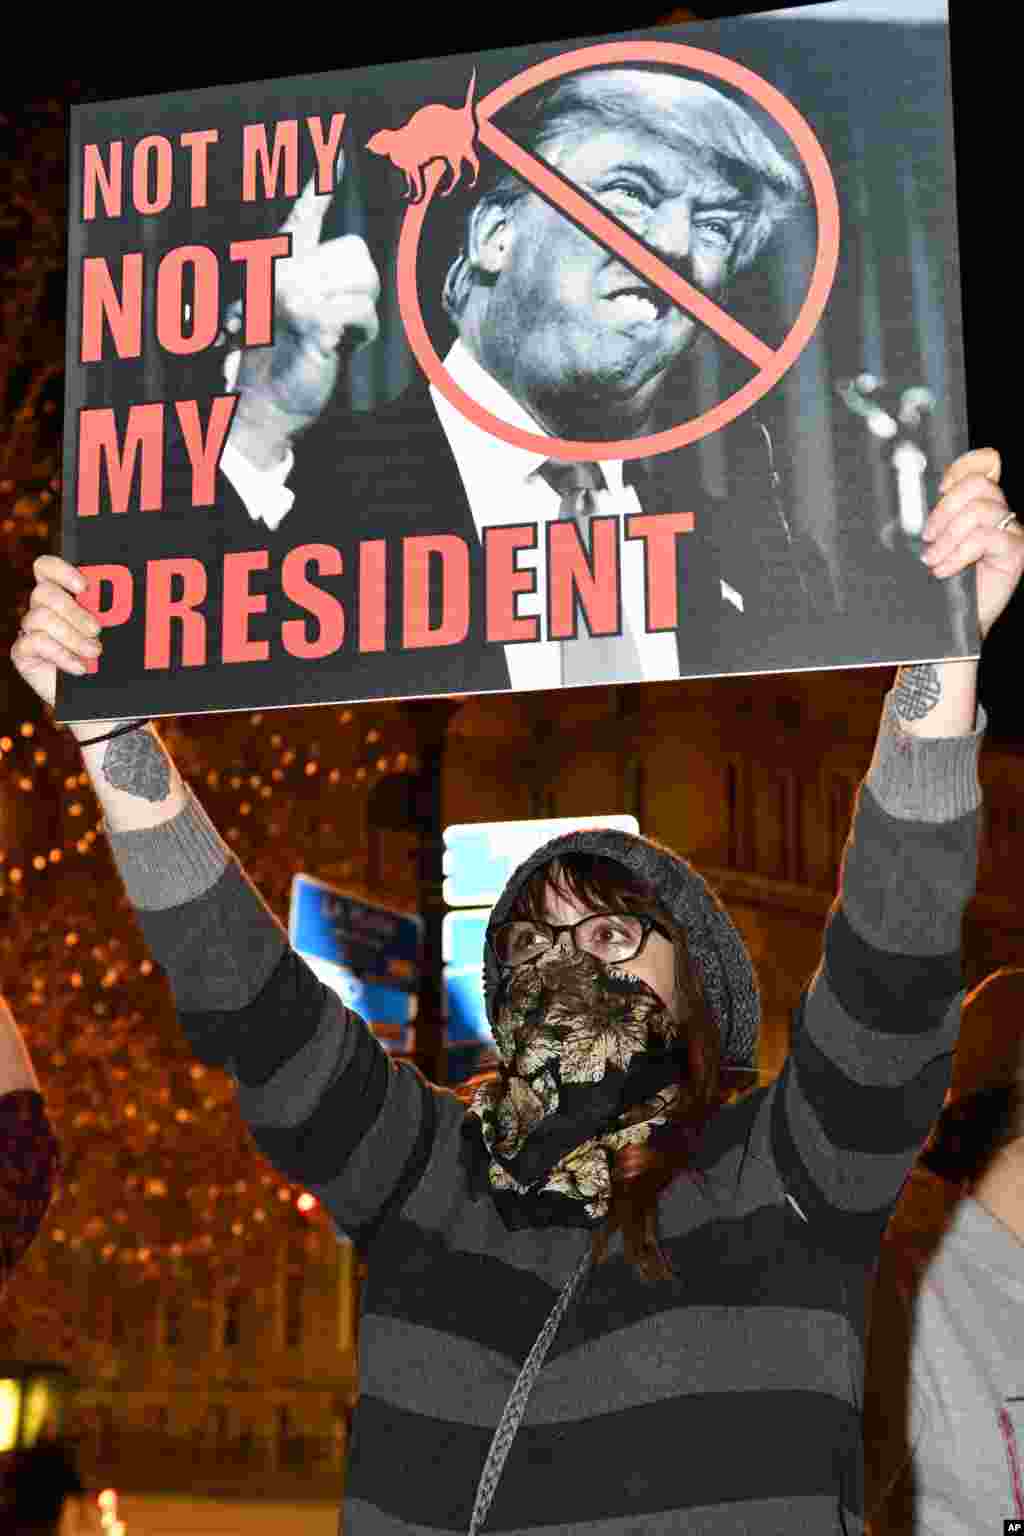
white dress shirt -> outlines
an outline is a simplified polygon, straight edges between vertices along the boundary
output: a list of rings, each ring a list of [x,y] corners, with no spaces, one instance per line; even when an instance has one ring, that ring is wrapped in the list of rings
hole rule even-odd
[[[242,501],[251,519],[258,523],[262,522],[272,531],[276,530],[294,504],[294,493],[284,484],[292,471],[295,461],[293,452],[289,449],[281,463],[261,470],[234,447],[229,437],[221,453],[220,468]]]
[[[541,639],[504,646],[513,691],[561,687],[561,641],[545,638],[547,605],[545,524],[560,517],[560,497],[538,472],[547,457],[544,453],[511,445],[474,425],[431,385],[431,397],[460,474],[479,537],[491,526],[528,523],[538,524],[538,546],[518,551],[517,568],[535,573],[535,591],[518,594],[516,610],[518,617],[539,616]],[[607,488],[594,493],[598,514],[618,517],[623,612],[638,652],[643,680],[664,680],[680,676],[675,632],[647,633],[645,626],[645,550],[643,540],[624,538],[624,519],[643,510],[633,488],[624,484],[622,461],[600,461]],[[295,462],[292,455],[271,470],[258,470],[227,442],[220,466],[254,520],[276,530],[291,508],[294,495],[285,484]],[[500,384],[478,364],[461,341],[456,341],[444,363],[454,382],[493,416],[538,435],[545,435],[536,422]],[[734,602],[732,592],[723,585],[723,596]]]
[[[518,551],[518,568],[535,572],[536,591],[519,595],[516,612],[521,617],[539,616],[542,637],[547,613],[545,524],[559,519],[561,498],[538,472],[548,457],[543,452],[512,446],[472,423],[432,385],[431,396],[458,467],[480,541],[487,527],[528,522],[538,524],[538,546]],[[674,632],[647,633],[644,627],[645,599],[644,547],[640,539],[624,539],[624,517],[643,512],[634,489],[624,484],[622,460],[600,462],[607,488],[594,493],[597,515],[615,515],[619,520],[619,545],[623,611],[638,652],[644,681],[679,677],[677,642]],[[457,340],[444,361],[449,375],[463,391],[494,416],[536,435],[545,435],[536,422],[500,384],[479,365],[462,342]],[[504,647],[512,689],[558,688],[561,684],[561,641],[544,639]]]

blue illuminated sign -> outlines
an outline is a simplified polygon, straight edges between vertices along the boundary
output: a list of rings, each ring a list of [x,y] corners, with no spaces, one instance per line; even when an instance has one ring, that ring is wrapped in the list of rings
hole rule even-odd
[[[371,979],[399,989],[415,991],[419,980],[423,925],[420,917],[363,900],[307,875],[298,874],[292,883],[289,932],[293,947],[306,957],[313,956],[341,966],[365,979]]]
[[[516,867],[547,841],[562,834],[591,827],[606,827],[638,834],[639,826],[635,817],[624,815],[612,815],[451,825],[444,832],[443,871],[444,875],[443,898],[447,905],[453,907],[479,907],[493,905]]]
[[[303,956],[322,982],[336,992],[347,1007],[362,1017],[389,1050],[406,1052],[412,1048],[412,1025],[417,1009],[416,989],[421,971],[422,919],[356,897],[302,873],[294,878],[291,893],[289,931],[292,947]]]

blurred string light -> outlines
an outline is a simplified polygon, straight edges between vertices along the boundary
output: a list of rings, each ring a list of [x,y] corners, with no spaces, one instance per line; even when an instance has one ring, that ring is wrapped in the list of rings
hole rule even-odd
[[[248,754],[266,744],[274,760],[263,773],[236,762],[231,769],[208,764],[193,785],[205,798],[227,799],[220,822],[225,836],[241,855],[245,840],[241,823],[276,798],[281,807],[275,818],[293,812],[310,788],[317,797],[345,788],[366,791],[384,776],[414,774],[418,768],[417,758],[404,742],[394,753],[379,750],[385,733],[377,724],[364,729],[361,742],[342,739],[345,763],[324,761],[324,743],[314,739],[304,750],[279,730],[264,738],[258,728],[265,718],[259,713],[248,718],[254,732],[243,746]],[[0,900],[17,886],[24,896],[35,879],[66,859],[93,859],[102,841],[102,819],[85,772],[48,775],[39,772],[51,765],[51,749],[34,747],[27,762],[17,740],[9,735],[0,738],[0,801],[14,790],[51,807],[59,803],[66,824],[63,843],[45,848],[18,846],[7,827],[0,846]],[[289,876],[310,862],[307,850],[296,848]],[[167,721],[163,728],[173,751],[181,728],[177,721]],[[32,743],[37,727],[27,720],[18,729],[23,742]],[[353,710],[343,710],[335,717],[340,726],[350,725],[355,718]],[[276,818],[270,836],[279,838],[284,828]],[[204,737],[203,750],[216,749],[217,741]],[[55,738],[73,753],[73,743],[59,735]],[[4,819],[19,824],[25,819],[14,814]],[[356,859],[350,860],[348,875],[355,873]]]
[[[124,1285],[178,1275],[182,1265],[203,1272],[271,1263],[290,1232],[327,1230],[328,1221],[316,1198],[269,1169],[243,1130],[228,1077],[192,1060],[175,1024],[166,982],[146,952],[108,853],[99,808],[72,739],[41,715],[11,723],[0,742],[0,982],[28,1038],[63,1152],[65,1169],[49,1218],[23,1269],[25,1291],[37,1280],[55,1285],[66,1266],[101,1265]],[[415,738],[399,705],[370,705],[162,722],[161,731],[183,775],[202,799],[279,917],[285,919],[292,875],[303,869],[366,892],[365,792],[384,775],[417,772]]]

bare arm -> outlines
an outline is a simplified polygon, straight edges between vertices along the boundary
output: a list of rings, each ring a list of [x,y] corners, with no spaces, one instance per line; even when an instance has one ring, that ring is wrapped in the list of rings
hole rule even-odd
[[[108,828],[114,833],[152,828],[172,819],[185,805],[185,789],[176,768],[160,741],[154,726],[150,726],[83,749],[83,759],[102,807]],[[76,734],[100,735],[104,727],[96,725],[90,728],[72,727]]]
[[[36,586],[32,593],[30,609],[11,654],[19,673],[51,707],[55,700],[57,670],[82,676],[86,660],[100,655],[99,624],[77,600],[86,583],[74,567],[57,556],[43,556],[35,562]],[[184,786],[153,725],[92,745],[82,745],[83,759],[110,830],[117,832],[150,829],[174,818],[186,804]],[[109,721],[74,725],[69,728],[82,744],[126,722]]]
[[[843,857],[840,893],[826,928],[823,958],[794,1020],[791,1049],[773,1104],[773,1146],[777,1165],[801,1212],[838,1250],[870,1262],[909,1168],[940,1105],[959,1021],[961,994],[960,938],[963,910],[973,891],[979,804],[976,663],[967,661],[902,667],[893,689]],[[928,563],[940,577],[975,566],[980,633],[984,636],[1007,603],[1024,570],[1024,541],[994,481],[977,469],[998,473],[996,455],[971,455],[958,462],[928,526]]]
[[[998,484],[1001,468],[999,454],[990,448],[962,455],[946,474],[941,486],[942,494],[924,529],[925,561],[938,579],[945,579],[975,564],[979,626],[983,640],[1019,582],[1024,561],[1024,536],[1018,521],[1003,530],[997,526],[1009,516],[1006,500]],[[893,709],[903,733],[923,738],[954,737],[975,730],[977,711],[977,661],[969,660],[901,667],[893,694]]]
[[[151,952],[168,977],[184,1033],[201,1062],[228,1069],[237,1084],[240,1108],[262,1153],[287,1176],[313,1189],[339,1228],[366,1243],[420,1180],[435,1146],[438,1098],[414,1068],[392,1063],[372,1034],[289,948],[286,935],[176,772],[151,725],[83,748],[85,761],[103,807],[115,861]],[[83,583],[74,568],[53,556],[40,558],[27,626],[11,652],[20,673],[48,703],[54,700],[57,669],[82,674],[82,657],[99,654],[94,622],[76,599]],[[93,722],[72,727],[79,742],[105,733],[115,722]]]

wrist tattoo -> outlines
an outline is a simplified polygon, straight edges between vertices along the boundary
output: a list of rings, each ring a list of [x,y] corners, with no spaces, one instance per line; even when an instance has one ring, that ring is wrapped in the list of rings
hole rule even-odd
[[[937,667],[933,664],[901,667],[898,673],[893,697],[894,711],[898,718],[907,721],[919,721],[929,714],[941,698],[942,686]]]
[[[117,737],[110,741],[103,758],[101,770],[104,778],[114,788],[154,803],[164,800],[170,792],[171,782],[170,762],[159,743],[147,729]]]

